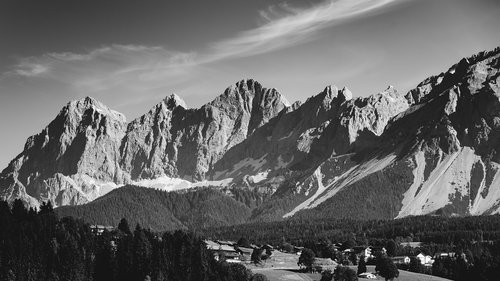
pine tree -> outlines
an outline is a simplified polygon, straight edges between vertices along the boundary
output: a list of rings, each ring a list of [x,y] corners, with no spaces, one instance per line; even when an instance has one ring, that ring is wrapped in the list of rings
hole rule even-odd
[[[127,235],[130,235],[131,233],[131,231],[128,222],[126,218],[122,218],[118,226],[118,229],[122,232]]]
[[[361,256],[360,259],[357,270],[357,274],[365,273],[367,270],[365,258],[365,256]]]

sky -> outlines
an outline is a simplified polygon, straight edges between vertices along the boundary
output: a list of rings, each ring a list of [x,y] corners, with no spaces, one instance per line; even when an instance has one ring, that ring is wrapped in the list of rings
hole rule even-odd
[[[169,94],[175,93],[185,100],[189,107],[197,108],[218,96],[229,86],[242,79],[253,78],[268,88],[275,88],[290,101],[303,100],[318,93],[328,85],[347,86],[357,98],[377,93],[392,85],[401,92],[405,93],[427,77],[444,71],[464,57],[500,46],[500,1],[496,0],[199,0],[43,0],[0,0],[0,171],[22,150],[27,137],[40,132],[69,101],[91,96],[125,115],[129,121],[143,114]]]

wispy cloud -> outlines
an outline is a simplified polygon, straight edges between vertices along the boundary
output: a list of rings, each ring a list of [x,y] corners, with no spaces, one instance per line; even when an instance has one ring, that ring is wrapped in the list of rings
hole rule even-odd
[[[7,75],[16,75],[28,77],[36,77],[54,80],[67,85],[79,94],[92,94],[126,87],[131,90],[140,91],[146,91],[152,88],[158,88],[165,84],[165,80],[172,79],[180,80],[189,70],[190,66],[197,64],[194,60],[195,54],[170,51],[162,47],[153,47],[137,45],[112,45],[95,49],[85,53],[50,53],[37,57],[30,57],[21,59],[14,69],[8,72]]]
[[[104,74],[115,76],[130,73],[134,73],[143,79],[155,79],[155,73],[159,73],[166,70],[176,69],[194,64],[194,54],[190,53],[174,52],[158,46],[153,47],[138,45],[112,45],[95,49],[88,52],[79,54],[70,52],[58,53],[50,53],[37,57],[30,57],[21,59],[12,73],[26,76],[35,76],[35,75],[57,79],[64,79],[75,74],[83,74],[87,73],[91,76],[100,77]]]
[[[264,23],[257,28],[243,32],[232,38],[211,44],[211,59],[217,59],[231,57],[242,57],[265,53],[279,49],[292,46],[310,40],[315,33],[320,30],[340,23],[346,20],[369,12],[396,1],[397,0],[327,0],[318,5],[306,8],[294,8],[285,3],[281,5],[268,7],[268,10],[261,11],[260,15]]]
[[[45,65],[38,63],[32,62],[28,60],[23,60],[18,64],[14,70],[9,73],[14,74],[22,76],[31,77],[38,76],[48,71],[48,67]]]
[[[313,6],[298,8],[284,4],[272,6],[259,12],[261,25],[253,29],[242,32],[233,37],[210,44],[198,53],[172,51],[160,46],[126,45],[114,45],[101,47],[81,53],[64,52],[60,53],[50,53],[37,57],[24,58],[7,74],[28,77],[38,77],[55,80],[74,90],[76,95],[109,92],[145,93],[154,89],[163,89],[176,83],[180,84],[194,78],[196,74],[206,70],[207,64],[230,58],[252,56],[310,41],[318,31],[386,5],[397,0],[327,0]]]

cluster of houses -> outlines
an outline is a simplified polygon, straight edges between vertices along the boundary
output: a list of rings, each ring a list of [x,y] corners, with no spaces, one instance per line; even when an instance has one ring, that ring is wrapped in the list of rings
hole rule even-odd
[[[224,259],[226,262],[235,263],[250,263],[252,254],[255,249],[261,249],[265,252],[270,252],[275,251],[273,247],[269,245],[259,246],[252,244],[247,247],[238,246],[236,241],[226,241],[218,240],[214,241],[210,240],[205,240],[206,247],[213,253],[216,260]],[[353,256],[359,260],[362,256],[367,261],[381,254],[386,254],[386,249],[383,247],[367,246],[358,246],[346,249],[340,252],[346,257],[353,257]],[[434,263],[435,259],[448,257],[452,258],[456,257],[454,252],[443,252],[441,253],[437,253],[433,256],[427,255],[420,253],[414,257],[424,266],[430,266]],[[331,269],[330,270],[334,269],[339,261],[328,258],[316,258],[313,268],[319,271]],[[399,265],[406,264],[410,264],[411,258],[410,256],[396,256],[391,258],[394,263]],[[281,250],[290,254],[301,255],[303,247],[294,246],[288,251]],[[406,242],[412,244],[409,246],[416,248],[421,246],[421,242]],[[341,244],[335,244],[334,247],[336,250],[342,248]]]
[[[113,226],[96,225],[92,225],[90,226],[92,233],[94,233],[96,235],[103,235],[101,234],[105,231],[109,231],[109,232],[115,229]]]
[[[215,259],[218,260],[224,259],[227,262],[231,263],[250,262],[252,253],[254,249],[259,248],[255,245],[250,245],[250,247],[246,247],[238,246],[235,241],[228,241],[218,240],[214,241],[210,240],[205,240],[206,247],[213,253]],[[265,245],[267,246],[272,248],[270,245]]]

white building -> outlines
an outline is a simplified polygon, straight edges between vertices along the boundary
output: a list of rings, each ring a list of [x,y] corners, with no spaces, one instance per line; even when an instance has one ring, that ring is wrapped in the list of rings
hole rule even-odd
[[[431,266],[434,262],[434,261],[431,256],[427,255],[425,255],[422,253],[419,254],[415,257],[420,260],[421,264],[427,266]]]

